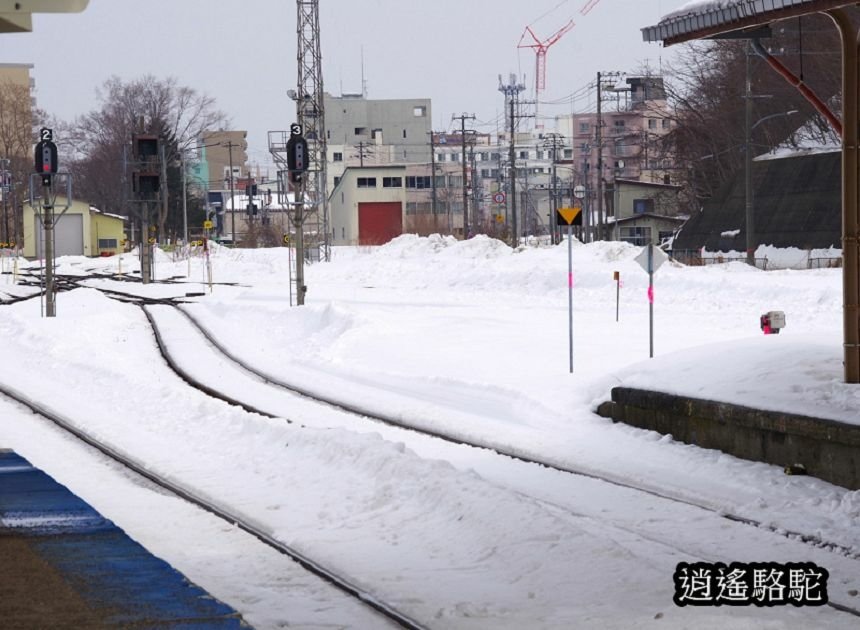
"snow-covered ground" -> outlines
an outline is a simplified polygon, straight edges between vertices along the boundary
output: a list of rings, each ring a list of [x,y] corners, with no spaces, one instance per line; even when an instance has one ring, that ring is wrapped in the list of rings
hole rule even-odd
[[[338,398],[439,430],[690,499],[781,528],[812,534],[860,550],[860,495],[811,478],[787,477],[776,467],[736,459],[600,419],[593,411],[621,383],[858,423],[860,388],[841,383],[841,269],[760,272],[739,263],[686,268],[667,262],[655,276],[655,359],[649,360],[647,276],[633,259],[639,249],[618,242],[574,246],[574,373],[568,371],[567,246],[515,250],[483,236],[462,243],[449,238],[404,236],[380,248],[335,248],[332,263],[307,267],[308,304],[290,309],[288,250],[213,250],[214,280],[220,284],[189,308],[225,345],[261,370]],[[141,309],[84,289],[59,295],[57,318],[41,319],[37,299],[0,308],[0,329],[4,342],[0,382],[37,397],[101,438],[161,471],[245,513],[277,536],[325,562],[433,628],[735,628],[854,627],[857,619],[827,608],[676,608],[672,575],[678,561],[813,561],[831,570],[830,598],[860,608],[860,563],[691,508],[588,479],[580,479],[376,425],[270,391],[215,357],[180,316],[154,308],[170,345],[179,349],[186,370],[292,423],[252,415],[192,391],[163,365]],[[291,624],[310,628],[309,619],[339,605],[280,606],[262,580],[258,591],[178,540],[205,528],[189,516],[141,517],[133,496],[108,474],[83,475],[84,456],[64,457],[65,442],[24,411],[4,403],[0,415],[0,447],[14,448],[79,493],[137,538],[262,627]],[[202,259],[194,258],[188,285],[118,286],[154,296],[199,291],[206,275]],[[119,268],[117,259],[62,258],[60,272]],[[768,310],[785,310],[788,324],[780,336],[762,336],[758,316]],[[159,255],[155,277],[184,276],[189,264]],[[333,625],[368,626],[339,608]],[[616,322],[615,270],[621,273],[620,321]],[[5,275],[0,293],[21,294]],[[278,572],[265,566],[260,575],[277,581]],[[137,264],[126,254],[122,270]]]

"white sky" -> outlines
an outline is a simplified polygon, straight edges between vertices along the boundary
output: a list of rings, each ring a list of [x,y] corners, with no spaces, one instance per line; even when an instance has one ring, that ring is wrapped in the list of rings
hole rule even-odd
[[[452,114],[475,113],[484,131],[494,131],[503,101],[498,89],[498,75],[525,74],[530,95],[534,79],[534,52],[516,49],[527,23],[544,39],[573,18],[577,25],[548,52],[547,87],[542,100],[562,99],[594,79],[597,71],[637,71],[646,60],[657,70],[665,52],[659,45],[642,43],[640,29],[657,23],[661,16],[683,5],[682,0],[603,0],[585,17],[579,13],[588,0],[438,0],[423,2],[396,0],[321,0],[321,21],[325,88],[331,93],[360,92],[362,47],[368,92],[370,98],[432,98],[434,129],[450,128]],[[216,97],[220,107],[231,117],[234,129],[248,129],[252,160],[267,160],[266,131],[287,129],[295,114],[286,93],[296,82],[296,3],[291,0],[247,0],[241,3],[206,0],[92,0],[85,13],[68,15],[35,15],[33,33],[6,35],[0,38],[0,62],[34,63],[39,105],[66,121],[93,108],[96,87],[113,74],[129,80],[146,74],[176,77],[184,84]],[[554,108],[542,106],[541,113],[556,114],[571,110],[570,103]],[[587,101],[577,101],[577,110],[589,107]]]

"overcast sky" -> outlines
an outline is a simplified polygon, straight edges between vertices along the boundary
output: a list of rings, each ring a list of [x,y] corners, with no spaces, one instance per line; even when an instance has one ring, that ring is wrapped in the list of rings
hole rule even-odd
[[[497,75],[525,74],[526,98],[534,95],[534,51],[516,49],[527,24],[540,36],[545,39],[572,19],[577,25],[548,52],[546,100],[561,100],[593,80],[598,71],[638,71],[647,62],[654,71],[675,51],[642,42],[640,28],[658,23],[661,16],[685,4],[685,0],[601,0],[586,16],[580,13],[589,0],[321,0],[322,52],[325,90],[333,94],[362,92],[362,52],[368,98],[432,98],[433,129],[450,129],[452,114],[476,114],[478,130],[495,131],[503,103]],[[39,106],[67,121],[96,107],[96,88],[113,74],[129,80],[149,73],[159,77],[175,76],[183,84],[213,96],[230,118],[234,129],[248,129],[251,161],[267,163],[267,131],[288,129],[296,113],[285,91],[296,86],[296,3],[292,0],[92,0],[83,14],[34,16],[34,33],[0,36],[0,62],[33,63]],[[573,104],[541,105],[542,115],[586,110],[594,105],[580,99]]]

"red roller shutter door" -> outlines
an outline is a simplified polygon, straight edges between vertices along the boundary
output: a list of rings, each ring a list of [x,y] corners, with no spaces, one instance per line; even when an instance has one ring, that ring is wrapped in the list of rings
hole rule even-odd
[[[358,207],[359,221],[359,245],[382,245],[402,234],[402,207],[401,202],[361,202]]]

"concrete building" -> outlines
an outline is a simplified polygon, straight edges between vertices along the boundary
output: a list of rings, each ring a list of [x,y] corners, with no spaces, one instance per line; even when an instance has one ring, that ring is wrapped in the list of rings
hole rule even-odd
[[[0,213],[0,242],[15,242],[21,235],[20,219],[21,205],[24,192],[27,188],[26,180],[32,170],[34,138],[32,118],[32,112],[35,105],[34,90],[35,84],[31,74],[33,64],[1,63],[0,68],[0,115],[4,123],[0,127]]]
[[[431,100],[426,98],[406,99],[367,99],[363,95],[347,94],[336,96],[325,94],[324,99],[328,161],[328,190],[332,192],[348,167],[390,164],[430,163]]]
[[[34,67],[33,64],[13,63],[0,63],[0,84],[10,84],[19,86],[28,90],[33,90],[35,86],[34,80],[31,77],[31,71]]]
[[[55,223],[55,252],[57,256],[70,255],[92,256],[113,255],[124,251],[124,244],[127,239],[125,229],[126,217],[104,213],[85,202],[73,200],[70,207]],[[44,231],[39,219],[31,206],[27,202],[24,206],[23,219],[23,255],[28,258],[38,258],[44,255]],[[57,198],[57,207],[62,208],[66,202],[64,198]]]
[[[248,172],[247,137],[247,132],[236,130],[230,131],[222,130],[218,131],[205,132],[200,136],[198,146],[199,153],[194,174],[201,182],[205,182],[207,190],[230,191],[230,171],[232,163],[234,188],[238,188],[239,179],[246,177]]]
[[[602,112],[603,182],[610,182],[616,178],[665,183],[671,183],[673,168],[671,157],[663,154],[658,148],[660,138],[670,132],[673,126],[661,77],[650,76],[626,78],[626,88],[617,87],[608,92],[615,99],[603,99],[604,108]],[[597,138],[598,116],[596,112],[566,115],[556,118],[556,130],[566,138],[570,138],[573,151],[571,157],[576,168],[588,171],[588,187],[594,191],[597,185],[598,145]]]
[[[679,216],[680,210],[679,195],[681,188],[673,185],[620,179],[615,179],[609,192],[610,205],[608,206],[609,214],[613,218],[610,222],[612,239],[640,245],[651,243],[658,246],[665,239],[672,237],[688,218]]]
[[[330,221],[333,245],[381,245],[404,232],[407,191],[406,187],[407,169],[405,165],[350,167],[345,170],[330,199]]]

